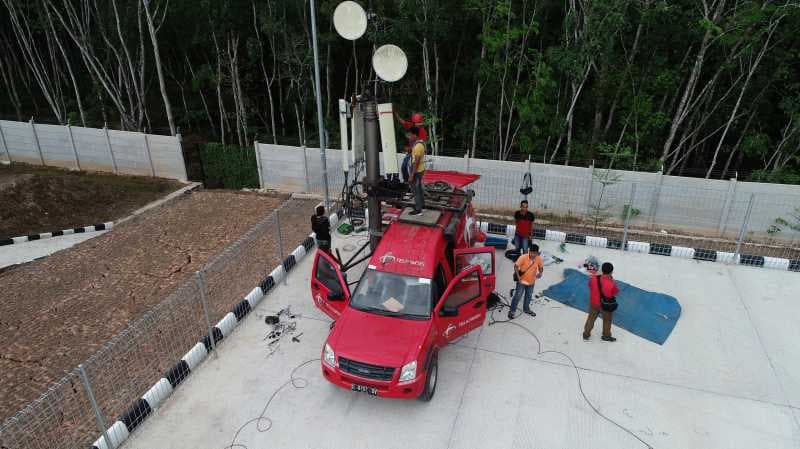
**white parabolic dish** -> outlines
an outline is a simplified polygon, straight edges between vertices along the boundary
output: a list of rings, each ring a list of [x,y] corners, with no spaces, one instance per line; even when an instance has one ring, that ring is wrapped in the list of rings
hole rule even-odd
[[[353,1],[344,1],[337,6],[333,16],[334,26],[338,34],[342,37],[348,40],[355,40],[360,38],[366,32],[368,20],[365,10],[357,3]]]
[[[382,80],[389,82],[394,82],[400,80],[406,73],[408,66],[408,61],[406,56],[402,49],[392,44],[387,44],[378,48],[373,55],[372,61],[375,72]]]

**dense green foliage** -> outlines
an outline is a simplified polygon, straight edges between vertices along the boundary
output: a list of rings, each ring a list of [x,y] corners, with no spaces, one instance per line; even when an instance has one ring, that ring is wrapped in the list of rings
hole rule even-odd
[[[356,42],[345,41],[334,33],[330,19],[338,0],[318,0],[317,9],[324,114],[331,147],[338,147],[337,100],[372,87],[371,54],[375,46],[393,42],[406,51],[410,68],[404,80],[378,89],[403,114],[424,111],[436,153],[520,160],[530,155],[534,160],[605,167],[629,168],[708,177],[747,177],[776,182],[798,182],[800,171],[800,4],[786,0],[361,0],[374,14],[366,37]],[[0,114],[6,117],[56,117],[59,121],[97,125],[104,121],[127,129],[167,127],[166,96],[175,122],[183,133],[245,146],[254,141],[315,145],[317,134],[308,0],[0,0]],[[166,88],[161,92],[154,50],[147,26],[148,10],[154,22]]]
[[[234,145],[224,145],[216,143],[202,145],[201,156],[205,178],[209,184],[228,189],[259,188],[259,182],[257,164],[252,147],[242,147]]]

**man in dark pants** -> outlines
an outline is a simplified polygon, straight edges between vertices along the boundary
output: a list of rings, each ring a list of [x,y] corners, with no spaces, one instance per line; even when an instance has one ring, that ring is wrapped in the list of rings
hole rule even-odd
[[[583,333],[583,340],[589,339],[598,315],[602,314],[603,322],[603,332],[601,337],[603,341],[613,342],[617,339],[611,336],[611,328],[613,317],[613,312],[603,310],[601,306],[601,296],[599,288],[601,286],[603,295],[607,298],[613,298],[620,292],[612,276],[613,270],[613,264],[606,262],[601,266],[602,275],[595,275],[590,272],[588,285],[590,293],[590,299],[589,310]],[[601,281],[598,286],[598,276]]]
[[[405,184],[409,184],[410,177],[411,171],[411,159],[412,161],[411,151],[412,149],[410,145],[406,145],[406,153],[403,160],[401,167],[402,179]]]
[[[311,217],[311,226],[316,238],[318,248],[324,252],[330,254],[331,243],[330,224],[328,217],[325,214],[325,210],[324,206],[320,205],[315,209],[316,214]]]
[[[531,243],[533,232],[533,226],[535,218],[533,213],[528,210],[528,200],[523,200],[520,204],[520,210],[516,211],[514,216],[515,222],[515,234],[513,242],[520,254],[524,254],[528,252],[528,248]]]
[[[417,215],[421,214],[424,208],[424,190],[422,181],[425,173],[425,163],[424,159],[426,150],[424,141],[419,138],[420,128],[412,127],[406,131],[406,136],[412,149],[410,154],[412,155],[409,181],[414,195],[414,210],[410,215]]]
[[[512,319],[516,318],[516,310],[520,299],[523,299],[523,313],[536,317],[536,313],[532,311],[531,306],[532,298],[536,280],[542,278],[544,264],[539,252],[539,246],[533,243],[529,248],[528,252],[520,256],[515,263],[514,268],[518,278],[507,319]]]

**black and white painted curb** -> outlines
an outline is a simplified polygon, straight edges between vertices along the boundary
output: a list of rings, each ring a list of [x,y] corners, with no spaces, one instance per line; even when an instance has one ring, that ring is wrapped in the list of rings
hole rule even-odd
[[[667,244],[643,242],[628,240],[626,244],[626,250],[632,252],[665,256],[671,256],[680,258],[768,268],[789,271],[795,271],[800,272],[800,260],[794,260],[746,254],[738,254],[701,248],[693,248]],[[543,240],[612,249],[622,249],[622,240],[571,233],[534,227],[534,238]],[[481,221],[480,226],[481,230],[488,233],[503,235],[511,241],[515,232],[515,226],[511,225],[490,223]]]
[[[105,438],[101,435],[92,445],[92,449],[113,449],[119,447],[138,426],[161,404],[169,397],[177,386],[181,384],[192,371],[196,369],[212,350],[211,337],[215,344],[230,336],[235,328],[260,302],[275,286],[281,282],[303,257],[311,252],[315,245],[315,235],[312,233],[297,247],[241,301],[212,328],[212,336],[206,335],[169,370],[140,398],[133,403],[107,430],[111,446],[107,445]],[[330,215],[331,226],[335,227],[338,222],[338,213]]]
[[[115,224],[120,224],[133,218],[149,210],[167,203],[180,196],[188,193],[201,187],[202,183],[192,182],[160,199],[154,201],[133,212],[129,216],[120,219],[115,222],[109,222],[82,227],[55,231],[51,232],[10,238],[4,239],[0,239],[0,246],[3,246],[56,237],[82,233],[87,233],[112,229]]]
[[[52,232],[16,237],[0,240],[0,246],[10,245],[62,236],[74,234],[87,233],[112,229],[113,225],[113,222],[107,222],[105,223],[97,224],[83,227],[53,231]]]

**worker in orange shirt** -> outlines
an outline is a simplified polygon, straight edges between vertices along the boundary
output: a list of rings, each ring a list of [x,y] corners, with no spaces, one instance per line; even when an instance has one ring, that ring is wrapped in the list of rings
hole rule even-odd
[[[515,273],[516,286],[508,315],[508,319],[512,319],[516,318],[516,309],[520,300],[524,295],[523,308],[523,312],[534,317],[536,316],[531,307],[532,297],[536,279],[542,278],[544,264],[539,252],[539,248],[537,244],[531,244],[528,253],[521,255],[517,260],[514,267]]]

